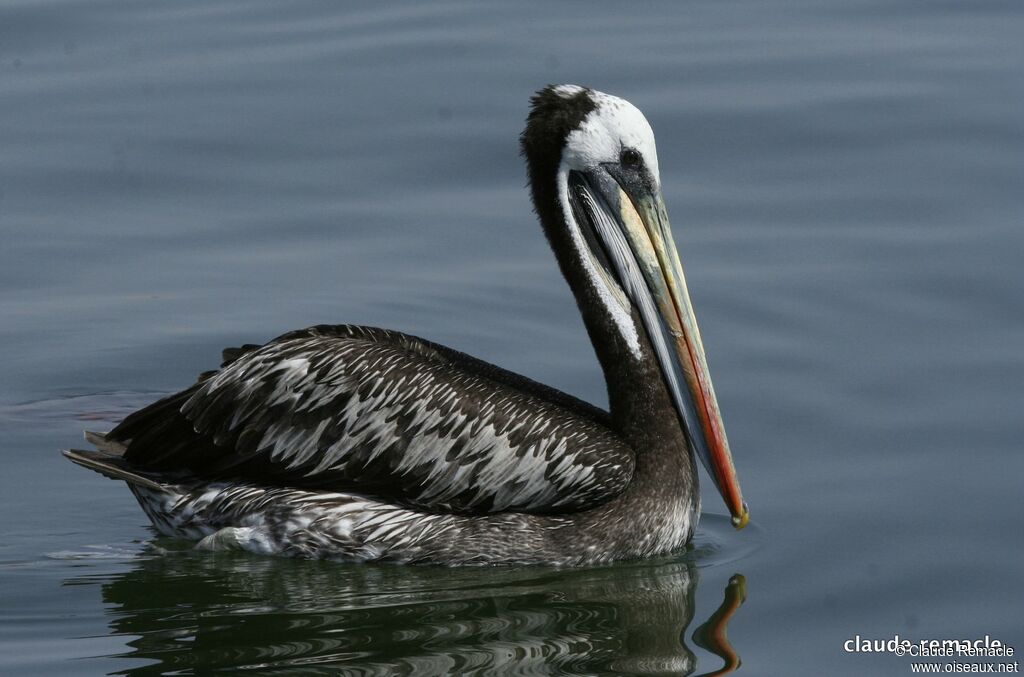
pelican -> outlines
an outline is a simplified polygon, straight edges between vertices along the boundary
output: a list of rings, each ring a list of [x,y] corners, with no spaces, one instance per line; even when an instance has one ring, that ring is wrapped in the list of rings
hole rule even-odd
[[[159,533],[198,541],[198,547],[339,560],[446,564],[534,564],[576,566],[663,555],[684,547],[694,532],[701,512],[696,457],[702,461],[739,529],[748,518],[663,199],[653,131],[641,112],[625,100],[577,85],[556,85],[535,93],[521,140],[535,211],[580,311],[607,383],[608,411],[450,348],[394,331],[351,325],[322,325],[287,333],[265,344],[226,349],[220,369],[204,373],[194,385],[131,414],[108,433],[85,432],[95,450],[64,450],[69,460],[127,484]]]

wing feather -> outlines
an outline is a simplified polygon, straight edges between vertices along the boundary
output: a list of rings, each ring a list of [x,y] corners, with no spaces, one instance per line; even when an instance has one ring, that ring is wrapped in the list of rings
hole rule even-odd
[[[190,472],[203,477],[237,477],[273,485],[360,492],[422,509],[470,513],[506,511],[543,512],[584,509],[621,493],[632,476],[634,453],[608,428],[606,413],[570,396],[452,350],[407,335],[371,328],[344,325],[315,327],[290,333],[261,346],[226,350],[223,367],[186,390],[131,415],[107,436],[110,441],[126,444],[125,460],[147,469]]]

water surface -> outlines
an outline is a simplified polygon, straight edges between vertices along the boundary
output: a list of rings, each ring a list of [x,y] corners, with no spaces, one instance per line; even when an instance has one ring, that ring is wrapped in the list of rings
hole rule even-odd
[[[1024,651],[1022,610],[1024,307],[1024,8],[1019,3],[747,2],[563,4],[236,2],[117,3],[98,0],[22,0],[0,5],[0,354],[4,355],[0,410],[0,672],[5,674],[200,673],[238,668],[331,673],[445,672],[678,673],[714,671],[724,662],[692,637],[714,615],[736,573],[745,577],[746,602],[729,621],[728,637],[748,674],[908,674],[909,659],[843,653],[849,637],[1000,637]],[[664,188],[754,528],[734,535],[717,514],[706,516],[694,550],[666,560],[577,571],[361,567],[196,553],[157,539],[124,487],[70,465],[56,451],[79,443],[81,428],[101,428],[217,364],[220,349],[323,321],[395,327],[455,347],[603,405],[603,383],[572,301],[530,211],[517,144],[530,92],[549,82],[580,82],[626,97],[644,110],[657,133]],[[723,513],[719,497],[705,491],[705,509]]]

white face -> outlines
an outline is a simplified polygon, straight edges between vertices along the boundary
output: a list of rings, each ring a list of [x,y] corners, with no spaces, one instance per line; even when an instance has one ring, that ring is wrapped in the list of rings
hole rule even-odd
[[[626,293],[595,258],[575,220],[568,198],[568,174],[572,170],[595,174],[605,174],[600,165],[607,163],[620,163],[623,150],[632,149],[641,154],[644,166],[649,170],[660,189],[660,179],[653,131],[643,114],[628,101],[590,89],[589,94],[596,106],[579,127],[568,135],[562,155],[558,178],[560,200],[574,246],[585,270],[602,299],[604,306],[624,337],[631,354],[637,360],[641,359],[638,329],[634,322],[632,305]],[[584,88],[574,85],[561,85],[553,91],[567,98],[578,95]],[[620,246],[626,247],[624,240]]]
[[[660,187],[660,178],[653,131],[643,114],[629,102],[614,96],[591,90],[590,95],[598,106],[586,118],[580,127],[568,136],[562,162],[570,169],[581,170],[592,169],[602,163],[619,162],[622,151],[629,148],[634,149],[641,154],[644,163]],[[556,91],[570,97],[583,89],[575,85],[562,85]]]

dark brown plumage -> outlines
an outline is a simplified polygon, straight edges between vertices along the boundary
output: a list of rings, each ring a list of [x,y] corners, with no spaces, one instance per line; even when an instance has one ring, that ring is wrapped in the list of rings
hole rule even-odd
[[[286,334],[264,345],[225,350],[223,365],[184,390],[132,414],[108,434],[92,434],[99,452],[69,451],[72,460],[127,483],[160,531],[201,540],[201,545],[312,557],[459,564],[485,563],[582,564],[653,555],[679,548],[693,535],[699,509],[695,462],[641,314],[622,291],[602,287],[624,285],[595,243],[594,224],[579,205],[570,210],[564,168],[567,142],[597,115],[613,135],[625,102],[587,89],[559,85],[536,94],[521,141],[535,210],[577,303],[607,381],[610,408],[607,413],[573,397],[448,348],[396,332],[348,325],[315,327]],[[646,171],[646,191],[658,186],[642,159],[625,153],[629,170]]]

